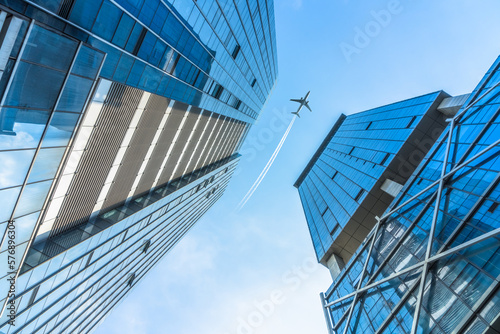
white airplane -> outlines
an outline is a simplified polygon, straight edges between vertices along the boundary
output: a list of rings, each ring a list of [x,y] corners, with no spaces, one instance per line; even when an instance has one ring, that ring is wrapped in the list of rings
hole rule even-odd
[[[297,115],[300,119],[300,117],[299,113],[304,106],[312,112],[312,109],[311,109],[308,104],[310,102],[308,101],[307,100],[310,94],[310,90],[305,96],[304,98],[298,99],[291,99],[291,101],[295,102],[300,103],[300,105],[297,111],[291,113]]]

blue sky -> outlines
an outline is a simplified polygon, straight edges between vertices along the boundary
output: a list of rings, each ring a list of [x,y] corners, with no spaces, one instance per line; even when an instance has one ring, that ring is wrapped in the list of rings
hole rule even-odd
[[[315,257],[297,191],[292,185],[340,114],[349,114],[442,89],[452,95],[460,95],[471,91],[499,54],[500,6],[497,1],[433,0],[368,1],[350,0],[275,0],[279,65],[279,81],[257,124],[253,128],[242,150],[243,156],[237,173],[222,199],[199,221],[197,225],[131,293],[97,330],[98,334],[131,333],[216,334],[327,333],[318,295],[329,287],[331,280],[327,269],[314,264]],[[303,117],[296,121],[279,155],[263,182],[243,210],[235,214],[234,209],[258,176],[277,146],[296,107],[289,99],[302,96],[311,89],[310,104],[314,112],[303,111]]]

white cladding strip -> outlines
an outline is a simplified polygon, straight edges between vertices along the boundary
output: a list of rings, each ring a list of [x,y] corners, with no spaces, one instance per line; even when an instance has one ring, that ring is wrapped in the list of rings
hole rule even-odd
[[[217,118],[210,134],[206,141],[202,151],[201,151],[197,162],[193,170],[195,171],[201,168],[202,165],[199,164],[205,162],[200,160],[204,155],[206,149],[207,151],[207,148],[208,144],[213,136],[217,128],[218,124],[221,120],[221,117],[223,117],[219,114],[218,118]],[[210,147],[208,147],[209,151],[210,149]]]
[[[204,160],[205,161],[201,161],[200,160],[201,164],[198,168],[201,168],[206,166],[208,161],[210,161],[210,154],[214,149],[215,143],[217,143],[217,139],[218,139],[221,133],[221,131],[224,127],[224,125],[225,125],[223,120],[221,120],[221,116],[219,116],[218,122],[223,122],[217,131],[217,133],[215,136],[211,146],[209,147],[205,147],[205,149],[208,149],[207,155]],[[212,139],[212,135],[209,136],[211,137],[207,140],[207,144],[210,143],[210,139]],[[216,129],[217,125],[217,123],[215,128],[214,126],[214,130]]]
[[[173,170],[172,173],[169,178],[170,180],[174,176],[179,166],[179,165],[183,158],[195,132],[200,122],[201,117],[202,119],[203,110],[200,110],[200,114],[198,116],[191,132],[181,153],[181,154],[177,160],[176,165]],[[188,109],[188,112],[191,108],[191,105]]]
[[[131,189],[128,195],[127,201],[129,201],[133,196],[137,188],[151,158],[153,152],[157,144],[162,132],[166,126],[167,120],[171,113],[172,108],[174,104],[174,102],[172,99],[166,109],[157,129],[154,137],[152,141],[141,166],[135,179]]]
[[[234,123],[230,122],[226,127],[224,132],[221,136],[219,145],[217,145],[214,152],[213,151],[212,159],[206,164],[210,164],[215,162],[219,160],[219,155],[220,157],[221,153],[227,144],[228,140],[228,139],[232,133],[234,127]]]
[[[144,92],[132,119],[126,132],[124,138],[116,155],[115,159],[109,172],[93,210],[93,212],[90,218],[91,219],[98,215],[106,198],[117,173],[120,165],[122,164],[123,159],[135,132],[137,130],[139,122],[144,111],[148,101],[152,93]]]
[[[189,166],[190,166],[193,159],[194,159],[194,155],[197,151],[203,137],[204,137],[206,130],[208,126],[212,120],[212,117],[213,113],[211,113],[208,117],[208,119],[196,144],[192,152],[188,162],[182,174],[182,175],[186,175],[186,174],[188,171]],[[203,109],[200,114],[200,117],[202,117],[203,111]],[[202,152],[200,152],[200,157]]]
[[[54,192],[54,195],[50,202],[43,222],[37,233],[37,237],[51,231],[51,230],[61,208],[62,204],[74,177],[84,151],[102,109],[105,100],[111,86],[112,82],[107,80],[101,79],[97,88],[93,99],[90,103],[83,119],[77,135],[76,135],[73,147],[69,155],[68,161],[61,175],[60,180]]]
[[[227,137],[226,138],[224,143],[221,143],[221,148],[215,161],[218,161],[222,159],[226,156],[226,153],[233,142],[236,133],[238,128],[237,125],[238,125],[237,121],[233,121],[231,125],[231,128],[229,133]]]
[[[230,123],[229,125],[229,118],[226,117],[226,118],[219,130],[219,132],[215,138],[212,146],[203,165],[204,166],[210,165],[210,164],[215,162],[215,158],[220,149],[223,144],[222,141],[226,136],[231,125]]]
[[[164,168],[165,168],[166,164],[171,153],[180,134],[188,117],[191,106],[189,106],[184,115],[179,126],[166,155],[160,167],[159,171],[151,188],[154,189],[157,185],[159,181]]]

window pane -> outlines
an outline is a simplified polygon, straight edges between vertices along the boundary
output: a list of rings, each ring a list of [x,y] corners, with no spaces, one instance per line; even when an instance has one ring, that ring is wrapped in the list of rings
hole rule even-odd
[[[16,216],[20,216],[40,210],[45,200],[53,180],[31,184],[26,186],[21,197],[15,213]]]
[[[93,79],[97,74],[98,69],[101,63],[103,58],[103,54],[85,46],[82,46],[72,68],[72,73]]]
[[[93,32],[100,36],[108,41],[111,41],[119,21],[121,17],[122,12],[115,6],[108,1],[104,1],[100,10],[97,18],[92,29]]]
[[[17,188],[13,188],[2,190],[0,190],[0,200],[2,204],[2,210],[0,210],[0,221],[5,221],[9,219],[12,213],[12,211],[18,198],[21,187],[15,187]]]
[[[66,146],[71,136],[80,115],[78,114],[67,113],[59,112],[54,112],[54,115],[51,121],[43,141],[42,146],[43,147]]]
[[[41,212],[39,211],[32,214],[18,218],[15,218],[16,234],[16,243],[22,243],[29,240],[34,228],[38,218]]]
[[[57,171],[57,169],[60,164],[61,160],[66,148],[62,146],[61,148],[41,149],[38,154],[29,177],[28,183],[36,182],[43,180],[52,179]]]
[[[0,161],[2,162],[0,165],[0,189],[3,188],[11,187],[23,184],[25,178],[31,164],[34,154],[35,150],[24,150],[20,151],[8,151],[0,152]]]
[[[92,85],[92,81],[88,79],[83,78],[72,75],[71,74],[64,88],[63,93],[56,109],[63,111],[77,112],[81,113],[89,93]]]
[[[39,26],[35,25],[32,30],[27,44],[23,53],[22,58],[33,62],[41,64],[61,70],[66,71],[68,70],[76,51],[77,45],[76,41],[71,40],[55,33],[47,30]]]
[[[74,22],[86,29],[90,31],[94,22],[102,2],[102,0],[76,0],[75,2],[69,19]]]
[[[0,109],[0,150],[26,148],[36,148],[38,144],[49,117],[49,111],[40,111],[23,109],[5,108]]]
[[[65,77],[64,73],[24,62],[20,62],[13,79],[12,84],[6,98],[5,105],[12,106],[19,106],[27,108],[46,109],[50,109],[54,107],[58,95],[63,83]]]
[[[126,14],[123,14],[121,18],[120,22],[112,40],[113,44],[114,44],[122,48],[124,48],[126,44],[131,31],[134,26],[135,22],[131,17]]]

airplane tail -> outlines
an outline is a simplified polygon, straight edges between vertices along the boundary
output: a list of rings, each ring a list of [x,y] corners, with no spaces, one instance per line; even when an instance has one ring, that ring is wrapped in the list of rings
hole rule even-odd
[[[300,118],[299,112],[291,112],[291,114],[295,114],[296,115]]]

